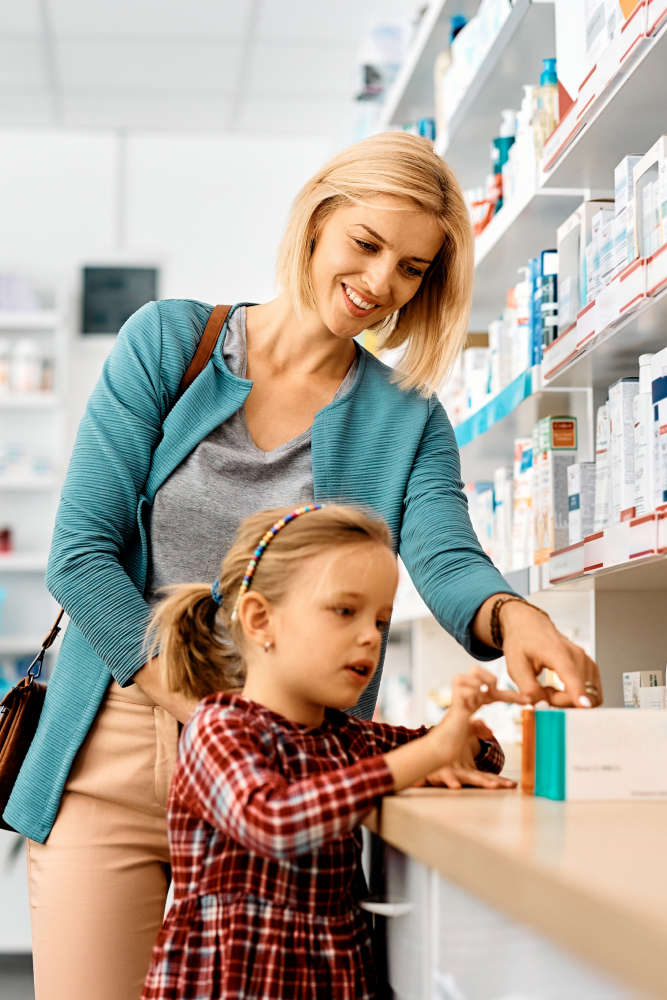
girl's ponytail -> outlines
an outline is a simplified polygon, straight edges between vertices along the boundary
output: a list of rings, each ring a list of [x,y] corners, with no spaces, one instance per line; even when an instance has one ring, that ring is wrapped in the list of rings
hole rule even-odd
[[[239,654],[220,627],[217,618],[220,607],[212,597],[210,585],[194,583],[170,587],[167,591],[168,595],[156,608],[149,630],[149,658],[159,654],[163,680],[168,689],[200,699],[213,692],[237,687],[243,684]]]

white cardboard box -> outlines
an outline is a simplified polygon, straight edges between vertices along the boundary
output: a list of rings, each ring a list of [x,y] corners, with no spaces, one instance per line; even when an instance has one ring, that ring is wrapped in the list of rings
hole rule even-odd
[[[599,708],[592,711],[566,710],[566,742],[565,763],[566,799],[571,800],[667,800],[667,712],[629,711],[623,708]]]

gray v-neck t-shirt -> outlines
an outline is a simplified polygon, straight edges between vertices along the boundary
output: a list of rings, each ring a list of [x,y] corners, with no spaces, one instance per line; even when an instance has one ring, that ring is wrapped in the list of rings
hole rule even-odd
[[[150,557],[146,596],[150,604],[159,599],[160,589],[171,584],[214,581],[218,576],[222,559],[229,549],[242,520],[259,510],[285,506],[297,507],[314,500],[311,445],[312,427],[270,452],[259,450],[250,436],[243,406],[198,444],[157,491],[151,513],[149,533]],[[245,324],[245,306],[240,306],[231,314],[222,352],[227,368],[238,377],[245,378],[247,363]],[[358,353],[332,401],[346,394],[352,386],[358,366]]]

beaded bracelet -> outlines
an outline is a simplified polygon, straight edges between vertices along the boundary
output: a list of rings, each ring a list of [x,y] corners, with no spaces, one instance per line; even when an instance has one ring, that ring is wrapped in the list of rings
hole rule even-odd
[[[538,611],[549,619],[547,612],[520,597],[507,595],[498,598],[494,603],[491,610],[490,621],[490,627],[493,644],[499,649],[503,649],[503,637],[500,625],[499,614],[501,609],[504,604],[512,601],[526,604],[530,607]]]

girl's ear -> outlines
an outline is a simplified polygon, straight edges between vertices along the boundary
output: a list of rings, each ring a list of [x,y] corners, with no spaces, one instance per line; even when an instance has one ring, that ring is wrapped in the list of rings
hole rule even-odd
[[[238,612],[238,618],[242,628],[245,639],[263,648],[267,642],[273,643],[274,635],[273,607],[264,595],[255,591],[249,591],[244,595],[239,603]]]

